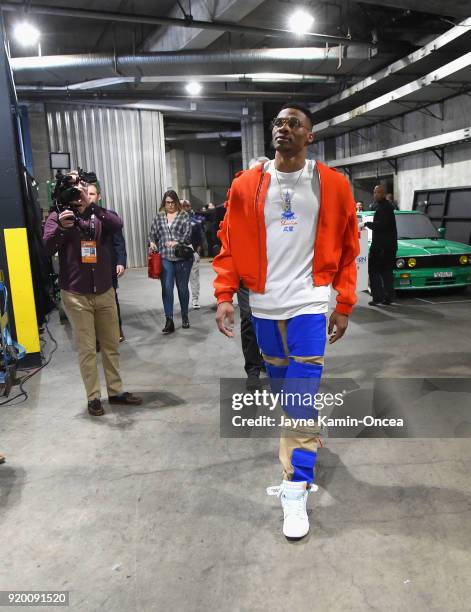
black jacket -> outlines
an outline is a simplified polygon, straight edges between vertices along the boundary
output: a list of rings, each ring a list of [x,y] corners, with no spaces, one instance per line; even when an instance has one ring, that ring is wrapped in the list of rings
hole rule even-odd
[[[127,266],[127,254],[125,240],[122,229],[109,236],[107,243],[107,247],[111,257],[112,273],[112,283],[114,288],[118,289],[118,278],[116,269],[117,265],[122,265],[125,269]]]
[[[370,256],[380,253],[387,254],[394,258],[397,250],[397,231],[394,210],[391,204],[386,200],[379,201],[374,216],[373,221],[365,223],[365,226],[373,230],[372,243],[371,242]]]

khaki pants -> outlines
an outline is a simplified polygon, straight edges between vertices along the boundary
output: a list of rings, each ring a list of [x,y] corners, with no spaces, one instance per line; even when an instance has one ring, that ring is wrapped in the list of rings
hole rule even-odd
[[[195,250],[194,255],[193,265],[190,274],[190,285],[192,297],[193,302],[199,302],[200,286],[200,256]]]
[[[80,372],[85,386],[88,400],[92,400],[101,397],[100,383],[97,365],[96,338],[100,342],[103,365],[108,395],[117,395],[122,393],[122,382],[119,371],[119,327],[114,288],[111,288],[101,295],[89,294],[78,294],[61,290],[61,296],[65,311],[74,331],[74,337],[79,359]]]
[[[316,452],[320,435],[319,429],[315,430],[302,427],[295,429],[283,429],[280,436],[279,454],[279,458],[283,468],[283,480],[291,480],[294,472],[294,469],[291,462],[292,453],[294,449],[301,449]]]

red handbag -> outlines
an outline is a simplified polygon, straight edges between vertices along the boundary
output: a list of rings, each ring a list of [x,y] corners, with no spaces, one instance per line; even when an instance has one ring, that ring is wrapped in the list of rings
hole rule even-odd
[[[148,277],[154,279],[159,279],[161,275],[162,266],[161,257],[160,253],[156,252],[153,252],[148,255]]]

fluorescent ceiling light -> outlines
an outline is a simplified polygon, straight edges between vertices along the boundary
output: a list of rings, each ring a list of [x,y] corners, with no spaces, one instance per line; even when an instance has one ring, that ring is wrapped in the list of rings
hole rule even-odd
[[[200,94],[202,90],[202,88],[201,84],[195,81],[191,81],[186,85],[186,89],[187,93],[193,96],[196,96]]]
[[[27,22],[21,22],[16,25],[14,29],[14,35],[16,40],[23,46],[33,46],[37,44],[39,39],[40,34],[39,30],[29,23]]]
[[[304,34],[309,32],[314,22],[314,17],[302,9],[297,9],[292,15],[289,20],[289,26],[290,30],[297,34]]]

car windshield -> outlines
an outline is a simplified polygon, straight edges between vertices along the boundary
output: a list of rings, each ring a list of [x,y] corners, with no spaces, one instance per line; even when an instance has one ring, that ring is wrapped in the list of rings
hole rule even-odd
[[[398,238],[403,239],[434,238],[438,238],[440,237],[436,229],[429,218],[422,214],[398,214],[400,215],[395,215]]]

